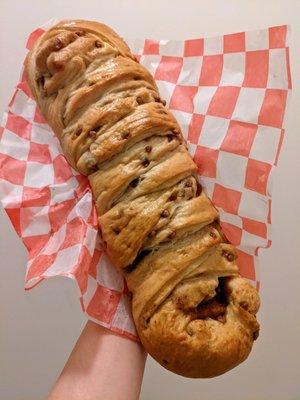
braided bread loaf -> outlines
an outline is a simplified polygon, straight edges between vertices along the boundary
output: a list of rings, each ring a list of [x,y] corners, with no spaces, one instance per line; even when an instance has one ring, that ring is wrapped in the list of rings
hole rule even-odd
[[[140,338],[146,349],[158,362],[171,371],[189,377],[212,377],[223,373],[246,359],[257,336],[259,327],[255,317],[259,307],[259,298],[255,289],[245,280],[239,277],[234,246],[228,243],[218,223],[218,213],[197,182],[197,168],[188,152],[178,124],[161,99],[156,84],[148,71],[138,63],[123,40],[108,27],[99,23],[78,20],[61,22],[42,35],[26,59],[26,69],[29,85],[43,115],[58,137],[67,160],[77,170],[89,178],[98,213],[103,240],[110,258],[125,277],[133,298],[133,316]]]

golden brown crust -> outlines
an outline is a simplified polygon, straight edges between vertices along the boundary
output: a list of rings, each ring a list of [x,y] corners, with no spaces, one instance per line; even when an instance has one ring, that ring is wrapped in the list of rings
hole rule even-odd
[[[133,315],[139,335],[148,352],[167,369],[187,377],[212,377],[225,372],[240,363],[248,356],[259,329],[255,316],[259,306],[259,298],[255,289],[245,280],[239,277],[236,261],[237,255],[235,247],[228,243],[218,223],[218,213],[196,180],[197,167],[188,152],[177,122],[160,98],[157,86],[149,72],[137,62],[124,41],[107,26],[91,21],[73,20],[61,22],[42,35],[26,59],[26,70],[30,87],[42,113],[59,138],[65,155],[72,166],[89,178],[99,216],[99,223],[108,254],[115,265],[122,272],[133,295]]]
[[[259,326],[254,315],[246,311],[239,303],[230,302],[226,309],[224,321],[211,318],[201,319],[191,313],[182,312],[171,298],[161,305],[160,312],[155,313],[146,328],[140,331],[140,338],[149,352],[157,361],[168,369],[178,374],[193,378],[207,378],[219,375],[229,370],[246,359],[250,352],[255,335],[259,331]],[[249,283],[246,288],[247,297],[258,297],[255,290]],[[230,278],[227,282],[230,283],[241,278]]]

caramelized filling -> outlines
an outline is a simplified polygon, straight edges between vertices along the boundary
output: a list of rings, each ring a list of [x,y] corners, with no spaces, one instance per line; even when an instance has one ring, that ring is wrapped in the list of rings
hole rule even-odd
[[[224,278],[220,278],[218,287],[216,289],[216,295],[211,299],[207,301],[203,301],[196,307],[195,314],[196,319],[204,319],[209,318],[214,319],[218,319],[222,320],[222,318],[225,314],[228,303],[225,292],[224,287]]]
[[[213,319],[218,319],[218,317],[223,316],[225,313],[226,309],[226,305],[213,298],[213,299],[206,303],[201,303],[201,304],[197,306],[196,315],[197,313],[197,318],[202,319],[210,318]]]

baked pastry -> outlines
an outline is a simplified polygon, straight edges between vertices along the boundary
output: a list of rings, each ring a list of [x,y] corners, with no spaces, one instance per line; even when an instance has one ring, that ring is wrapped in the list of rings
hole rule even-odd
[[[167,108],[150,73],[133,56],[125,42],[110,28],[97,22],[71,20],[61,22],[42,35],[28,55],[25,66],[29,85],[43,115],[58,137],[65,155],[72,167],[88,177],[96,204],[103,241],[107,252],[113,263],[122,273],[132,294],[132,305],[134,321],[141,340],[148,352],[164,367],[185,377],[212,377],[223,373],[246,359],[258,334],[259,326],[255,316],[259,307],[259,299],[256,289],[238,275],[236,248],[228,242],[219,225],[217,212],[197,181],[197,167],[189,154],[178,123]]]

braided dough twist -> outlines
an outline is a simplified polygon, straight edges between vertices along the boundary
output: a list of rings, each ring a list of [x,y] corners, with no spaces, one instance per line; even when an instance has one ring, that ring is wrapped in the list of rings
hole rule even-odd
[[[58,137],[67,160],[77,170],[88,177],[96,204],[104,243],[109,257],[125,278],[133,297],[133,317],[141,340],[148,352],[164,367],[176,373],[189,377],[212,377],[223,373],[246,359],[257,336],[259,327],[255,315],[259,307],[259,298],[255,289],[245,280],[238,276],[235,247],[228,243],[218,223],[218,213],[197,182],[197,168],[188,152],[178,124],[161,99],[156,85],[150,73],[138,63],[123,40],[107,26],[93,21],[62,21],[41,36],[27,57],[26,68],[29,85],[43,115]]]

